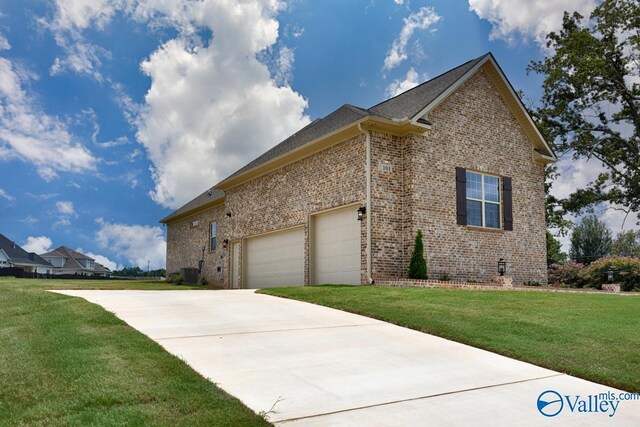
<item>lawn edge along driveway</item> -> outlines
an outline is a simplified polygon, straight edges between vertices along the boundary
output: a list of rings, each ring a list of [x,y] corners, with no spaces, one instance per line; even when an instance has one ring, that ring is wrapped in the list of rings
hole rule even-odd
[[[313,303],[385,321],[466,344],[550,369],[631,392],[640,392],[640,315],[640,298],[606,295],[541,292],[485,291],[326,285],[299,287],[261,289],[259,293]]]
[[[149,338],[129,326],[113,314],[88,301],[45,291],[57,288],[90,288],[177,289],[162,282],[56,281],[1,278],[0,287],[0,425],[140,425],[162,425],[181,426],[204,425],[234,426],[238,425],[261,426],[270,425],[234,397],[228,394]]]

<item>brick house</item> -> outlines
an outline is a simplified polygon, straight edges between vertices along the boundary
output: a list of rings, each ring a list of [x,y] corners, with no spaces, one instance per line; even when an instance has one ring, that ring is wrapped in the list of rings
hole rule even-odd
[[[167,225],[167,272],[175,272],[184,267],[198,267],[209,282],[232,288],[250,288],[287,285],[333,283],[363,284],[376,280],[405,276],[416,231],[423,230],[426,256],[430,279],[448,275],[451,279],[484,281],[496,273],[499,258],[507,260],[507,273],[517,283],[530,280],[547,283],[546,261],[544,165],[557,160],[531,119],[492,55],[487,53],[367,110],[346,104],[324,118],[316,120],[160,221]]]

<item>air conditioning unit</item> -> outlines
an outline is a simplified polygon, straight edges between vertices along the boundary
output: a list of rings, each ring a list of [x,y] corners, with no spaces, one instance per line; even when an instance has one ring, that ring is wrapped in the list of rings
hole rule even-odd
[[[180,275],[183,279],[184,280],[183,284],[196,284],[198,283],[199,273],[197,268],[181,268],[180,271]]]

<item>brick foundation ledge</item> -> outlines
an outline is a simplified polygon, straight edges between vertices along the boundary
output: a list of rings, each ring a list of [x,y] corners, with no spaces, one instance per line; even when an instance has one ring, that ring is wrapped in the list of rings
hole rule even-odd
[[[492,282],[488,283],[463,282],[453,281],[429,280],[419,280],[399,278],[388,278],[376,280],[375,285],[381,286],[398,287],[442,288],[455,289],[486,290],[500,290],[511,289],[513,288],[512,279],[511,277],[497,276],[492,278]]]
[[[508,285],[497,284],[496,282],[484,283],[466,282],[431,280],[417,280],[401,278],[393,278],[377,279],[374,286],[389,287],[412,287],[434,289],[434,288],[453,289],[480,290],[504,290],[539,292],[574,293],[587,294],[613,294],[623,296],[633,296],[640,297],[640,292],[620,292],[619,285],[609,286],[603,284],[603,290],[564,288],[545,286],[538,287],[518,285],[513,285],[511,277],[502,277],[501,283],[504,283]]]

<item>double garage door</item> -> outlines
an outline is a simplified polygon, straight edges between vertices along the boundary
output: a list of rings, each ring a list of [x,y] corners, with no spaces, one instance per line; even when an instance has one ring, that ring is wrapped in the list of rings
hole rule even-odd
[[[360,222],[356,220],[356,212],[354,208],[345,208],[313,216],[312,225],[313,229],[311,243],[312,247],[311,270],[313,272],[312,283],[317,284],[329,283],[350,284],[359,284],[361,264],[360,231]],[[246,247],[244,256],[245,272],[244,286],[248,288],[256,288],[299,285],[304,284],[305,253],[304,240],[305,242],[304,226],[252,238],[245,240]]]

